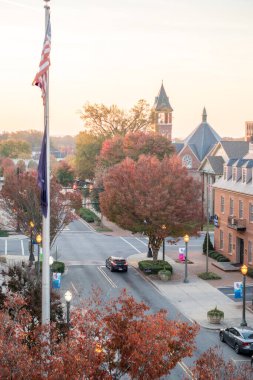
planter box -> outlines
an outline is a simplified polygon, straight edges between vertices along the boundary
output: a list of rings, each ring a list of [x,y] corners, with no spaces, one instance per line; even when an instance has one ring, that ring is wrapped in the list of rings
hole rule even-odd
[[[168,271],[167,273],[158,273],[158,278],[159,276],[160,280],[164,281],[168,281],[171,280],[171,272]]]
[[[222,319],[223,321],[223,317],[219,316],[208,316],[208,319],[209,323],[214,324],[220,324],[221,322]]]

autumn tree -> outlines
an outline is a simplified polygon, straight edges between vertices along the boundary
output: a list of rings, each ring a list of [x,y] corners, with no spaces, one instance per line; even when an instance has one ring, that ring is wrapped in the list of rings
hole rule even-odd
[[[142,155],[137,162],[128,158],[109,169],[103,181],[105,191],[100,194],[100,206],[103,214],[111,221],[123,228],[132,231],[133,233],[140,232],[146,234],[152,247],[154,260],[157,260],[158,252],[163,240],[167,235],[172,237],[183,236],[185,233],[192,234],[197,232],[201,223],[201,187],[199,182],[195,181],[192,177],[188,175],[187,171],[181,164],[180,160],[176,156],[166,157],[160,161],[155,157]]]
[[[149,129],[151,123],[150,110],[149,106],[145,100],[139,100],[128,113],[115,105],[108,107],[102,104],[86,104],[81,114],[81,118],[84,122],[84,128],[86,132],[96,136],[100,136],[111,137],[117,135],[125,135],[130,132],[135,132]]]
[[[76,158],[75,162],[77,175],[83,180],[88,179],[93,179],[95,174],[96,160],[101,148],[104,137],[102,136],[95,136],[89,133],[81,132],[76,138]]]
[[[91,299],[85,301],[85,307],[73,310],[71,314],[71,328],[65,338],[61,338],[53,323],[50,328],[52,338],[43,345],[41,339],[41,326],[36,327],[33,332],[33,339],[34,343],[29,350],[26,349],[27,335],[27,326],[29,319],[26,309],[22,309],[22,300],[15,296],[15,300],[7,300],[8,305],[13,308],[14,319],[6,313],[0,310],[0,347],[1,351],[0,360],[0,374],[5,373],[7,378],[28,378],[32,380],[39,380],[45,378],[45,372],[50,380],[90,379],[103,380],[116,380],[122,378],[126,375],[129,379],[154,380],[169,374],[179,361],[188,356],[192,356],[195,346],[195,338],[199,329],[196,324],[189,324],[185,322],[169,320],[165,310],[151,314],[148,306],[142,302],[138,302],[124,290],[117,299],[106,300],[95,294]],[[15,349],[17,353],[16,361],[13,355]],[[26,376],[29,368],[29,377]]]
[[[12,175],[14,173],[15,169],[15,165],[13,161],[9,158],[4,158],[2,159],[1,160],[1,164],[2,172],[5,177],[9,175],[9,174]]]
[[[223,356],[222,351],[218,346],[212,347],[206,351],[195,361],[194,366],[191,371],[195,380],[252,380],[253,376],[252,369],[249,363],[245,363],[235,364],[232,360],[226,361]]]
[[[63,160],[64,161],[61,161],[56,169],[56,170],[55,174],[58,182],[63,186],[69,186],[73,184],[74,180],[74,170],[68,163]]]
[[[131,132],[124,136],[116,136],[110,139],[104,140],[98,159],[98,163],[103,167],[107,168],[112,166],[122,161],[127,157],[131,158],[135,161],[137,161],[140,155],[144,154],[147,155],[156,156],[159,160],[163,159],[166,155],[169,156],[175,151],[170,141],[165,137],[161,135],[152,133],[137,132],[133,133]]]
[[[31,154],[31,149],[30,144],[25,141],[19,140],[7,140],[5,141],[1,141],[0,144],[0,157],[19,158],[30,158]]]
[[[29,221],[33,221],[35,225],[34,230],[38,232],[42,231],[42,220],[40,202],[40,190],[37,184],[37,172],[27,172],[19,175],[8,176],[5,180],[1,193],[1,206],[7,214],[9,218],[9,226],[15,229],[18,221],[20,231],[28,236],[30,233]],[[71,203],[68,199],[68,194],[62,194],[62,187],[57,182],[55,178],[52,178],[50,182],[51,187],[50,191],[51,195],[50,199],[51,203],[50,206],[51,210],[50,217],[50,240],[51,244],[65,226],[69,224],[75,217],[72,211],[72,207]]]

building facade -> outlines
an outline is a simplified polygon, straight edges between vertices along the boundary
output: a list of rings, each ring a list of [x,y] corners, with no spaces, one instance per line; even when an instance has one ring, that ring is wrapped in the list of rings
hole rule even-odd
[[[217,226],[214,233],[214,243],[215,249],[230,259],[232,263],[245,264],[253,268],[253,157],[242,159],[231,159],[224,165],[223,176],[213,185],[215,197],[215,213],[217,216]]]

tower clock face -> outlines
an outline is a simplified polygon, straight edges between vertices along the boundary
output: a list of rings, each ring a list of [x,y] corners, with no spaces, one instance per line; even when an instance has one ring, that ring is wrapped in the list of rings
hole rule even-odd
[[[193,168],[192,167],[192,159],[190,155],[184,155],[182,159],[182,165],[189,169]]]

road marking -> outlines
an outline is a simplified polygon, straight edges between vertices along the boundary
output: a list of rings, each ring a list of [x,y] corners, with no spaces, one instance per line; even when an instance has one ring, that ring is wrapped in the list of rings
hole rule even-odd
[[[77,295],[79,294],[78,290],[76,288],[73,283],[72,281],[71,284],[71,285]]]
[[[130,243],[125,239],[122,237],[119,238],[121,239],[129,245],[139,253],[143,253],[135,247],[135,246]]]
[[[92,231],[94,232],[98,232],[86,222],[81,218],[76,219],[82,223]]]
[[[97,268],[100,272],[110,284],[113,288],[117,288],[117,286],[111,279],[104,271],[102,268],[103,267],[97,267]]]
[[[194,378],[193,374],[187,365],[186,364],[185,365],[182,361],[178,363],[179,365],[188,376],[193,380]]]

